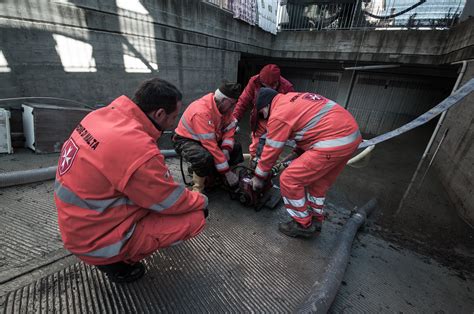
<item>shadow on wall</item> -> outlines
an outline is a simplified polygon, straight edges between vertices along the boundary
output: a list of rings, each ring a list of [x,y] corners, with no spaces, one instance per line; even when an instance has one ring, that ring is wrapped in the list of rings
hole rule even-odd
[[[151,1],[129,0],[58,0],[46,2],[27,1],[15,4],[1,3],[0,8],[6,18],[0,24],[1,39],[0,44],[0,98],[27,96],[50,96],[67,98],[88,103],[92,105],[107,104],[121,94],[131,95],[140,82],[145,79],[158,76],[168,80],[184,91],[185,101],[189,101],[213,89],[219,80],[232,72],[231,67],[236,67],[238,53],[228,53],[203,47],[198,48],[176,42],[158,41],[155,36],[158,26],[156,22],[158,11]]]

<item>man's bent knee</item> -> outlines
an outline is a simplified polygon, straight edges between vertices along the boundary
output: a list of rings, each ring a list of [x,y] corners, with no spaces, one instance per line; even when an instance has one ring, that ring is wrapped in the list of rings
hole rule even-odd
[[[188,214],[190,223],[189,224],[189,235],[187,239],[191,238],[196,236],[202,232],[205,226],[205,221],[204,212],[202,211],[196,211]]]
[[[202,158],[191,163],[192,170],[199,176],[202,177],[208,176],[212,174],[214,170],[214,160],[211,154],[207,153],[208,154],[202,154]]]
[[[205,220],[203,211],[199,210],[179,215],[169,215],[151,214],[146,216],[142,221],[138,223],[133,236],[127,243],[125,249],[126,253],[125,261],[129,263],[134,263],[143,259],[152,254],[159,249],[171,246],[196,236],[201,233],[205,226]]]

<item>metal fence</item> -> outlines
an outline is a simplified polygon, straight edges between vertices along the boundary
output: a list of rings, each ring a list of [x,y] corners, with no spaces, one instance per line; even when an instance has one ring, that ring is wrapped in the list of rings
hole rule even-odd
[[[325,30],[371,28],[376,29],[448,29],[457,23],[464,7],[466,0],[330,0],[288,0],[280,2],[277,19],[279,30]]]
[[[449,28],[458,23],[461,14],[467,0],[278,0],[279,4],[277,15],[278,31],[291,30],[327,30],[368,28],[379,29],[444,29]],[[232,3],[239,0],[202,0],[225,10],[232,11]]]
[[[231,6],[232,4],[232,0],[205,0],[203,1],[214,5],[219,7],[219,8],[231,11],[232,10]]]

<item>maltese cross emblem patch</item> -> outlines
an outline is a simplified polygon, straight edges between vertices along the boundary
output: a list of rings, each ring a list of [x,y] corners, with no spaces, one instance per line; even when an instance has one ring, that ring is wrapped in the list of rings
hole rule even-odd
[[[61,176],[65,174],[71,167],[75,157],[79,149],[75,142],[70,138],[71,139],[67,140],[63,146],[60,157],[58,165],[58,171]]]

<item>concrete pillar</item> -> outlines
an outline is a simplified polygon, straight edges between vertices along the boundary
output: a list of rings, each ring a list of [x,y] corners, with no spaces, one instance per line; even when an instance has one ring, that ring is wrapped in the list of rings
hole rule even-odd
[[[462,22],[470,18],[473,18],[474,16],[474,1],[468,1],[470,0],[466,1],[465,6],[462,13],[460,18]]]

